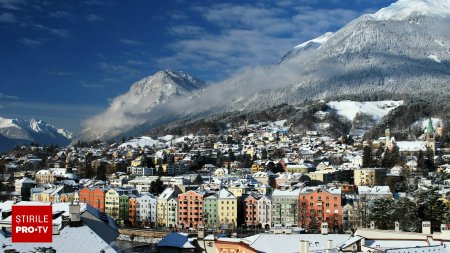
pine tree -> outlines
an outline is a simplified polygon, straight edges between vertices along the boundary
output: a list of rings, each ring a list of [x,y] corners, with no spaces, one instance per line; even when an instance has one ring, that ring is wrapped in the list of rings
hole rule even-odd
[[[419,194],[418,199],[418,207],[419,205],[418,212],[419,218],[423,221],[431,221],[431,227],[433,231],[440,231],[440,225],[446,223],[450,221],[449,209],[440,198],[439,194],[436,191],[436,189],[432,189],[430,190]]]
[[[203,180],[200,174],[197,174],[196,178],[194,179],[193,184],[197,185],[201,185],[203,182]]]
[[[235,160],[235,155],[233,151],[231,150],[233,149],[229,149],[228,152],[229,161],[232,162],[236,161]]]
[[[373,166],[373,163],[372,150],[370,146],[365,146],[363,150],[363,160],[362,167],[365,168],[369,168]]]
[[[371,204],[370,209],[370,213],[369,215],[370,221],[374,221],[378,229],[391,229],[395,226],[392,220],[394,207],[393,209],[393,200],[389,199],[375,199]]]
[[[267,151],[264,147],[261,151],[261,159],[267,159],[268,155]]]
[[[164,191],[167,186],[163,183],[160,177],[159,176],[156,180],[151,182],[150,185],[149,192],[155,195],[159,195],[160,194]]]
[[[414,232],[418,230],[420,226],[420,222],[418,214],[418,208],[415,203],[407,198],[401,198],[395,201],[394,212],[392,220],[400,222],[400,230],[408,232]]]

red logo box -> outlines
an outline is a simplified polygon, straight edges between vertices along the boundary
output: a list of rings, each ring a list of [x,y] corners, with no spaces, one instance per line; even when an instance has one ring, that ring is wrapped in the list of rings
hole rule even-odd
[[[52,242],[52,206],[12,206],[12,242]]]

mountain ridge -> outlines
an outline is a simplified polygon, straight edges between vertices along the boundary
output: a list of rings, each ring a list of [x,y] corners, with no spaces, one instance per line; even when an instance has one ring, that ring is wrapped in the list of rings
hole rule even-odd
[[[258,111],[284,103],[298,104],[306,100],[318,100],[339,94],[368,94],[383,92],[406,94],[411,93],[436,94],[450,94],[450,33],[448,29],[449,21],[446,17],[450,9],[444,8],[434,11],[435,6],[447,6],[450,0],[415,0],[409,1],[401,0],[388,7],[382,9],[374,14],[363,15],[329,36],[323,36],[326,40],[318,41],[314,39],[301,44],[286,54],[278,64],[255,68],[236,74],[223,82],[194,91],[187,96],[172,97],[147,110],[143,116],[148,117],[123,132],[114,134],[134,133],[175,120],[194,118],[206,118],[214,113],[249,112]],[[304,48],[309,44],[311,50],[294,50]],[[161,112],[168,114],[161,118]]]
[[[65,145],[69,144],[73,137],[72,133],[64,129],[59,129],[52,125],[44,121],[35,119],[11,119],[0,117],[0,135],[2,139],[0,147],[0,152],[6,151],[18,145],[26,145],[32,143],[37,143],[43,145],[48,145],[52,144],[59,145]]]

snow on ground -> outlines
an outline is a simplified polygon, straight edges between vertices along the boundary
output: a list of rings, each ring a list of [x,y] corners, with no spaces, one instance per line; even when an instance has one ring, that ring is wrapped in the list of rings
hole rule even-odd
[[[279,127],[277,128],[283,127],[287,120],[281,120],[273,122],[269,125],[272,127]]]
[[[403,101],[381,101],[361,102],[346,100],[342,101],[332,101],[327,103],[328,106],[337,112],[337,114],[347,118],[348,120],[352,121],[358,113],[362,113],[367,114],[372,116],[374,120],[378,121],[392,110],[399,106],[403,104]]]
[[[311,40],[309,40],[301,44],[294,47],[296,49],[300,49],[306,47],[308,44],[313,43],[317,43],[322,45],[323,44],[331,38],[333,34],[332,32],[326,32],[326,33],[318,37]]]
[[[132,139],[120,145],[119,148],[124,148],[128,146],[132,146],[133,148],[149,146],[149,147],[159,144],[159,141],[157,140],[153,140],[151,137],[143,136],[133,139]]]
[[[400,0],[387,7],[383,8],[374,14],[367,15],[370,17],[379,20],[404,20],[412,14],[418,14],[427,16],[438,17],[448,17],[450,14],[450,0]]]
[[[0,128],[5,128],[10,127],[21,128],[15,124],[14,125],[13,119],[9,119],[0,117]]]
[[[433,54],[432,54],[428,56],[428,58],[438,63],[441,63],[441,60],[438,58],[439,57]]]
[[[424,118],[420,120],[413,123],[412,126],[413,127],[419,127],[424,130],[425,129],[427,128],[429,120],[429,118]],[[431,118],[433,125],[433,126],[435,129],[439,126],[442,126],[443,124],[443,123],[442,119],[438,118]]]
[[[166,136],[158,137],[158,140],[165,141],[163,142],[168,142],[172,140],[174,137],[173,135],[164,135]]]
[[[180,138],[173,139],[173,141],[171,142],[176,143],[181,143],[185,141],[187,139],[193,140],[192,139],[194,138],[193,134],[189,134],[191,135],[184,136],[178,137]]]

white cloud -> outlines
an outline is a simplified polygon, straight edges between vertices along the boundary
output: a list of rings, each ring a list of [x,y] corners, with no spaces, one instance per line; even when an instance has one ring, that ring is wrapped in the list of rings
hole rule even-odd
[[[85,88],[96,89],[104,88],[105,86],[101,84],[95,83],[87,83],[83,82],[82,81],[81,86]]]
[[[7,9],[13,10],[17,10],[21,9],[21,6],[25,4],[26,4],[25,0],[0,0],[0,7]]]
[[[92,22],[98,21],[102,21],[105,19],[100,16],[95,14],[90,14],[86,16],[86,20]]]
[[[41,46],[43,43],[44,42],[40,39],[39,39],[24,38],[19,40],[20,43],[26,46],[35,47]]]
[[[64,29],[59,29],[51,28],[41,24],[32,24],[32,26],[38,29],[49,32],[49,33],[63,37],[69,37],[70,33],[68,30]]]
[[[120,39],[119,41],[124,44],[132,46],[140,46],[146,44],[142,42],[137,40],[125,39]]]
[[[17,22],[17,18],[14,14],[10,13],[1,13],[0,16],[0,23],[13,23]]]
[[[253,67],[270,64],[278,61],[280,57],[293,47],[307,40],[317,37],[326,32],[338,29],[361,14],[357,11],[339,8],[335,9],[317,9],[305,6],[297,1],[285,0],[274,5],[267,2],[259,2],[253,5],[239,4],[215,4],[207,7],[199,6],[192,7],[192,11],[200,16],[206,24],[217,28],[208,31],[195,24],[187,24],[179,25],[179,17],[183,18],[183,13],[171,14],[172,21],[176,24],[168,28],[168,33],[179,38],[165,47],[171,51],[172,55],[157,59],[156,63],[162,68],[172,68],[185,69],[188,65],[190,71],[200,70],[204,72],[217,74],[212,79],[223,79],[245,67]]]
[[[133,70],[133,69],[123,65],[117,64],[112,64],[104,62],[100,62],[99,65],[100,68],[107,71],[114,72],[123,72],[132,73],[136,73],[136,70]]]
[[[4,94],[0,92],[0,99],[19,99],[17,96],[9,95]]]
[[[60,10],[52,12],[49,15],[49,17],[54,18],[68,18],[72,17],[72,14],[69,13],[65,11],[58,11]]]
[[[140,66],[144,66],[149,64],[147,62],[136,60],[132,60],[130,59],[125,62],[129,65]]]

